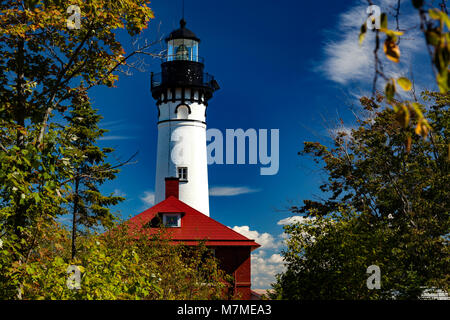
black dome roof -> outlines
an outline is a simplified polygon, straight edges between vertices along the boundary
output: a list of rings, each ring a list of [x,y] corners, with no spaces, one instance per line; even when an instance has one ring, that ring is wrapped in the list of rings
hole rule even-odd
[[[200,39],[190,30],[186,28],[185,29],[186,23],[187,22],[184,19],[180,20],[180,28],[171,32],[169,36],[166,38],[166,42],[176,39],[188,39],[195,40],[199,42],[200,42]]]

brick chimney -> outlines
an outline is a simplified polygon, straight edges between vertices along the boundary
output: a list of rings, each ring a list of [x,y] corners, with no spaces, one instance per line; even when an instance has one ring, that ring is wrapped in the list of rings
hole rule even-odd
[[[171,196],[173,196],[178,199],[179,199],[179,178],[177,177],[166,177],[165,180],[165,199],[166,199]]]

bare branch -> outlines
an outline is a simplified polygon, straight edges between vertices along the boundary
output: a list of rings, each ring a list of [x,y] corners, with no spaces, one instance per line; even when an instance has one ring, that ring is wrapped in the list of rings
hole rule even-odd
[[[138,162],[136,161],[131,161],[138,155],[139,151],[137,151],[127,160],[111,167],[106,169],[97,170],[93,170],[92,173],[102,173],[109,172],[126,165],[136,164]],[[63,185],[71,181],[83,178],[85,179],[98,180],[103,178],[93,176],[92,174],[80,174],[78,173],[73,177],[66,180],[61,183]]]

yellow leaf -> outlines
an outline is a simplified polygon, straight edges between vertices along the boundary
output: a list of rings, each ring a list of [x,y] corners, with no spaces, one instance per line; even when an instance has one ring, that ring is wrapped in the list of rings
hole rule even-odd
[[[449,29],[450,31],[450,20],[447,14],[446,13],[442,13],[443,20],[447,27],[447,29]]]
[[[438,73],[436,77],[439,88],[441,93],[445,93],[449,91],[448,80],[448,70],[444,69],[443,71]]]
[[[438,9],[432,8],[434,9],[429,9],[428,14],[429,12],[429,17],[432,19],[436,20],[440,20],[441,18],[441,13]]]
[[[401,105],[401,108],[397,111],[396,118],[397,120],[403,128],[406,128],[408,126],[410,119],[410,114],[409,110],[405,105]]]
[[[408,91],[412,89],[412,84],[410,80],[408,78],[404,77],[399,77],[401,78],[397,79],[397,82],[402,89],[406,91]]]
[[[394,79],[391,79],[386,85],[385,90],[386,100],[387,98],[388,102],[392,101],[393,97],[394,98],[396,90]],[[395,109],[395,106],[394,107]]]
[[[364,40],[367,29],[367,27],[365,23],[361,26],[361,28],[359,36],[359,45],[363,45],[362,44]]]
[[[362,45],[363,41],[364,41],[365,35],[364,33],[360,33],[359,38],[359,45]]]
[[[421,119],[424,118],[423,114],[421,110],[421,107],[419,103],[413,102],[412,105],[416,114],[417,118]]]
[[[389,36],[400,36],[404,34],[404,32],[400,31],[390,30],[386,28],[380,28],[379,31],[385,33]]]
[[[383,49],[388,59],[396,63],[400,62],[399,61],[400,55],[400,49],[392,39],[389,38],[388,37],[384,43]]]
[[[429,126],[425,119],[421,119],[418,123],[415,130],[415,133],[422,136],[424,138],[428,135],[430,127]]]
[[[423,131],[422,133],[422,127],[420,123],[418,123],[415,129],[415,133],[418,135],[422,135]]]

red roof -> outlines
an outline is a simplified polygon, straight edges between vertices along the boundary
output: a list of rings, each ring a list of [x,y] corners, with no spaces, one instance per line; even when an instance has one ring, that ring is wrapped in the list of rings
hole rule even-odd
[[[170,197],[150,208],[130,219],[129,222],[139,227],[148,223],[158,214],[171,213],[181,213],[181,227],[167,228],[171,241],[181,242],[187,245],[195,245],[200,241],[205,240],[207,246],[250,246],[252,250],[261,246],[254,241],[250,239],[196,210],[173,196]],[[159,230],[155,228],[149,232],[155,233]]]

